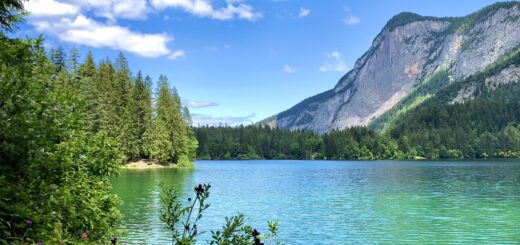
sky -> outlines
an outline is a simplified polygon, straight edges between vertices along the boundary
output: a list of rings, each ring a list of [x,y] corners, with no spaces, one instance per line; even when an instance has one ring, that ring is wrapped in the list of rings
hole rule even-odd
[[[90,50],[98,61],[108,58],[115,59],[119,52],[123,52],[128,59],[131,71],[135,75],[140,70],[155,80],[162,74],[167,76],[171,84],[177,88],[184,104],[190,108],[195,125],[212,124],[247,124],[261,120],[287,109],[308,97],[333,88],[340,78],[352,68],[355,62],[370,46],[374,38],[392,16],[404,11],[430,16],[464,16],[495,2],[486,0],[437,0],[433,1],[415,0],[300,0],[82,0],[33,0],[25,3],[25,8],[32,12],[14,35],[20,37],[36,37],[41,34],[45,37],[46,48],[80,49],[81,61]]]

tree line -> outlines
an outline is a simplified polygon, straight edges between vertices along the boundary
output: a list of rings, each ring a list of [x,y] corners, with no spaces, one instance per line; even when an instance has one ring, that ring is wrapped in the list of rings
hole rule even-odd
[[[118,142],[117,147],[127,160],[152,159],[163,163],[172,162],[184,166],[190,165],[194,161],[197,143],[192,130],[189,110],[181,104],[180,99],[175,87],[171,88],[167,76],[161,75],[158,79],[155,93],[152,92],[152,79],[148,76],[143,76],[140,70],[134,78],[129,69],[127,59],[121,52],[113,63],[110,59],[103,59],[99,64],[95,63],[92,54],[88,53],[83,64],[78,61],[79,54],[77,50],[73,49],[68,57],[62,48],[50,49],[50,61],[53,66],[53,76],[62,90],[67,91],[77,96],[83,104],[83,108],[89,132],[94,133],[103,131]]]
[[[248,125],[250,126],[226,127],[207,126],[195,128],[195,132],[199,145],[197,152],[197,159],[357,159],[361,160],[380,159],[397,159],[404,158],[404,154],[398,149],[396,141],[377,133],[366,127],[355,127],[339,131],[336,130],[322,135],[303,130],[292,131],[285,129],[272,128],[268,126]]]
[[[484,85],[477,88],[476,97],[463,103],[446,103],[442,96],[433,101],[428,102],[400,119],[387,132],[379,132],[367,127],[354,127],[341,130],[337,130],[321,135],[306,131],[292,131],[256,125],[233,127],[217,127],[207,126],[194,129],[200,146],[197,153],[197,159],[334,159],[357,160],[396,159],[435,159],[520,158],[520,104],[517,99],[520,92],[520,83],[512,83],[491,88]],[[483,79],[480,77],[472,77],[471,79]]]

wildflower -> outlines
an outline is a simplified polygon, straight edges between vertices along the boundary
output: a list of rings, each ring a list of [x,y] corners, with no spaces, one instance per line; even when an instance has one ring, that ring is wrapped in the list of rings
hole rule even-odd
[[[111,239],[111,243],[114,245],[117,244],[118,239],[117,236],[114,236],[112,240]]]
[[[255,229],[252,231],[252,235],[255,237],[261,234]]]
[[[255,228],[252,232],[252,236],[254,237],[254,241],[253,245],[264,245],[261,241],[259,236],[260,234]]]
[[[44,244],[40,241],[38,241],[37,245],[42,245]]]
[[[204,191],[204,186],[201,184],[199,184],[199,185],[194,188],[194,189],[197,194],[201,194],[204,193],[205,189]]]
[[[88,239],[88,234],[85,232],[84,232],[80,235],[81,239],[86,240]]]
[[[33,222],[31,219],[29,219],[25,221],[26,225],[28,226],[32,226]]]

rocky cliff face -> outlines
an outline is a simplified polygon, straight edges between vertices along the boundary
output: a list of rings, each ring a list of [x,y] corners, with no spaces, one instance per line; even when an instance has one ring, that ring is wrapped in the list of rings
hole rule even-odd
[[[322,133],[335,129],[341,129],[358,125],[367,125],[373,120],[394,106],[436,71],[443,69],[448,69],[452,81],[458,80],[480,71],[503,55],[511,51],[520,44],[520,3],[510,2],[494,4],[466,17],[454,18],[445,18],[425,17],[410,13],[402,13],[392,18],[374,40],[371,47],[355,64],[354,68],[339,80],[335,88],[304,100],[290,109],[279,114],[267,123],[281,128],[304,129]]]

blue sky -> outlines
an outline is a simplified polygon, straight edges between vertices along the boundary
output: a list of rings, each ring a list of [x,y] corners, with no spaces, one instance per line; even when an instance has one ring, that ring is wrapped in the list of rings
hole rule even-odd
[[[134,75],[139,70],[155,79],[161,74],[166,75],[179,92],[184,101],[190,108],[196,124],[213,124],[222,123],[233,124],[254,122],[289,108],[305,98],[332,88],[370,46],[374,38],[390,18],[400,12],[407,11],[430,16],[461,16],[466,15],[494,2],[484,0],[430,1],[408,0],[380,1],[370,0],[359,1],[335,0],[264,0],[260,1],[220,0],[33,0],[25,4],[31,14],[15,35],[33,37],[43,33],[48,47],[78,48],[84,56],[88,51],[92,51],[96,59],[115,58],[119,50],[126,55]]]

